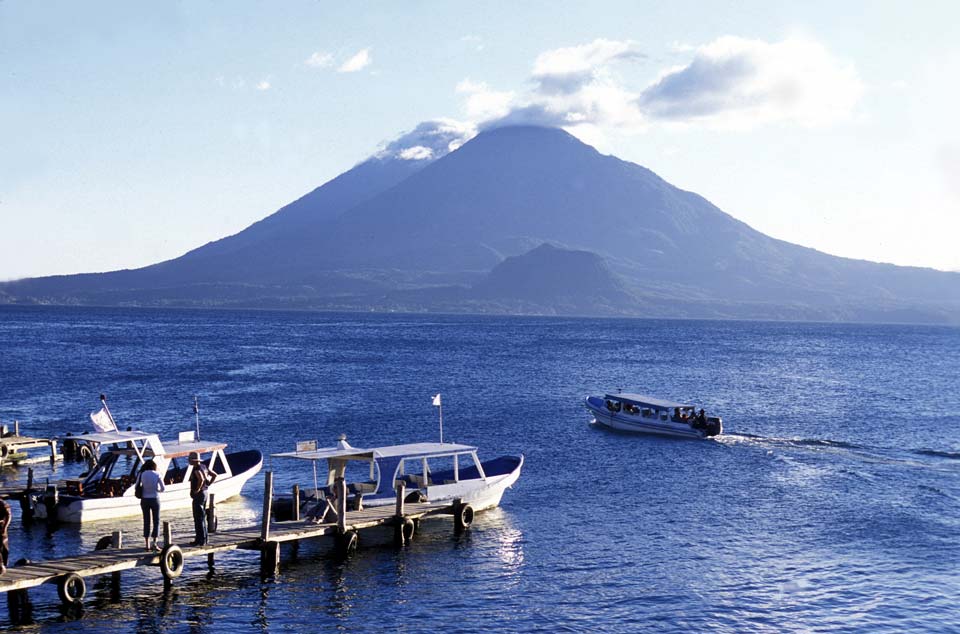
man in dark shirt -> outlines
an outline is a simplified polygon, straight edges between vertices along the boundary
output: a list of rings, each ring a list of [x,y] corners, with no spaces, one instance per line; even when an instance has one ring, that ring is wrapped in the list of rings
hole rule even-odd
[[[216,478],[217,474],[212,471],[200,461],[199,452],[190,452],[189,457],[189,462],[193,467],[190,478],[190,486],[195,527],[195,541],[191,544],[195,546],[207,544],[208,528],[206,522],[207,488]]]

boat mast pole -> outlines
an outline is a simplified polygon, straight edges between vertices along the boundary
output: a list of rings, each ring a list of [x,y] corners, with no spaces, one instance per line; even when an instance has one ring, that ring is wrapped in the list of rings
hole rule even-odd
[[[198,397],[195,395],[194,411],[196,420],[196,440],[200,441],[200,429],[199,416]]]
[[[100,398],[102,405],[110,420],[114,427],[114,431],[118,431],[117,425],[108,407],[106,402],[106,398],[105,394],[100,394]]]

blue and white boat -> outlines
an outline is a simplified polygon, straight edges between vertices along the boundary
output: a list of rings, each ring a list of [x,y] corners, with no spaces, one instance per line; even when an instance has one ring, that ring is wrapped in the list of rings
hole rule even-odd
[[[337,478],[344,478],[353,508],[395,504],[396,486],[403,482],[409,495],[433,503],[451,502],[458,499],[478,511],[498,506],[504,492],[518,480],[524,460],[523,455],[501,457],[483,462],[478,459],[476,447],[462,444],[427,442],[367,448],[353,447],[342,436],[334,447],[317,448],[314,441],[298,443],[298,451],[272,454],[273,458],[285,458],[312,461],[314,469],[314,492],[307,492],[305,504],[323,502]]]
[[[596,423],[618,430],[700,439],[722,434],[722,418],[715,416],[707,416],[703,409],[697,410],[693,404],[670,401],[633,393],[609,393],[604,396],[590,396],[584,401],[588,411],[592,413]]]

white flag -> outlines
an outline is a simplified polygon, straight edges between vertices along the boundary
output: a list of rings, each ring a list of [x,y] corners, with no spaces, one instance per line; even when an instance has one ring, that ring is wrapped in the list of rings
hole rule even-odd
[[[105,408],[101,408],[100,412],[92,413],[89,415],[95,429],[99,432],[117,431],[117,429],[110,417]]]
[[[433,406],[441,407],[441,396],[439,393],[433,397],[432,402]]]

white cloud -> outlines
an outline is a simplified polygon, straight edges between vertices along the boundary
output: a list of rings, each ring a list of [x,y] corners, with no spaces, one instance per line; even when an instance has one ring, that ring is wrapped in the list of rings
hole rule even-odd
[[[397,157],[403,160],[423,160],[432,158],[434,153],[432,149],[427,147],[418,145],[403,149],[397,155]]]
[[[599,39],[585,45],[544,51],[535,59],[531,75],[535,87],[520,99],[513,93],[491,91],[485,84],[474,82],[462,82],[457,91],[469,93],[466,111],[471,115],[481,110],[469,101],[478,100],[498,105],[500,110],[509,110],[499,115],[490,107],[490,116],[481,118],[483,128],[520,124],[562,127],[571,131],[576,130],[595,138],[601,133],[595,128],[614,127],[629,131],[635,131],[644,127],[645,121],[636,104],[637,95],[626,88],[613,72],[613,66],[617,62],[645,57],[633,42]],[[500,96],[500,102],[495,101],[494,96]]]
[[[259,91],[266,91],[270,89],[272,84],[267,80],[262,80],[256,84],[256,89]]]
[[[615,41],[597,38],[593,43],[577,46],[550,50],[540,54],[534,62],[532,77],[539,85],[539,91],[546,93],[569,93],[577,91],[584,85],[596,79],[601,71],[615,61],[627,59],[645,57],[632,41]]]
[[[361,50],[347,60],[338,68],[338,72],[343,73],[357,72],[368,66],[372,63],[372,59],[369,48]]]
[[[334,62],[334,58],[332,54],[318,51],[313,53],[309,58],[304,61],[305,65],[316,68],[326,68],[332,66]]]
[[[654,125],[699,124],[728,128],[747,128],[774,122],[789,121],[811,126],[827,124],[851,116],[864,88],[854,67],[835,58],[824,46],[815,41],[794,38],[774,43],[727,36],[696,48],[675,42],[673,51],[693,58],[687,64],[664,70],[659,78],[645,87],[631,88],[630,67],[617,66],[621,61],[646,58],[634,42],[599,39],[585,45],[547,50],[536,57],[531,73],[532,88],[524,94],[493,90],[484,82],[464,79],[456,89],[467,97],[463,108],[469,118],[484,129],[509,124],[530,124],[557,126],[597,138],[604,130],[631,133],[643,131]]]
[[[656,119],[686,122],[705,122],[746,127],[777,121],[793,121],[812,126],[827,124],[850,116],[864,89],[854,67],[837,59],[822,44],[810,40],[794,38],[775,43],[726,36],[697,49],[690,64],[664,72],[659,79],[641,93],[637,105],[645,116]]]
[[[474,125],[449,119],[439,119],[421,123],[411,131],[405,133],[387,144],[376,155],[380,159],[399,158],[405,160],[422,160],[430,158],[437,159],[455,150],[475,135],[478,131]]]
[[[492,91],[485,82],[478,82],[468,79],[464,79],[456,87],[456,92],[467,95],[464,109],[469,119],[473,121],[483,121],[505,116],[510,111],[516,96],[513,91]]]

